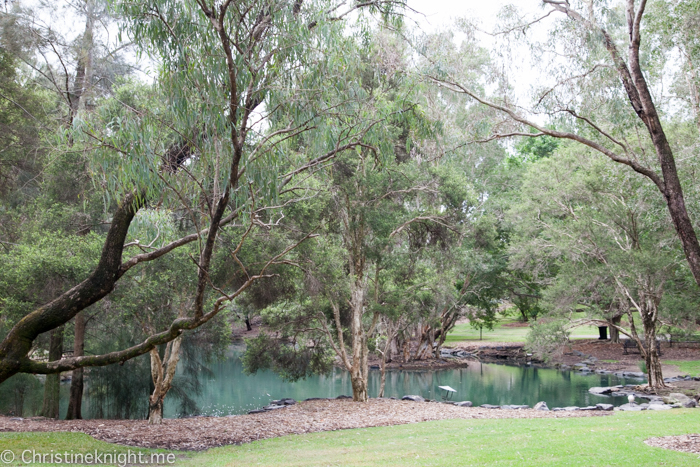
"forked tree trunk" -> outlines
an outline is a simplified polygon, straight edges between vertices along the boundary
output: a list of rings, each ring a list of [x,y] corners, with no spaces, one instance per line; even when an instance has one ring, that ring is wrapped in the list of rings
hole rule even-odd
[[[656,336],[658,320],[658,308],[662,294],[662,288],[653,289],[646,279],[642,279],[637,281],[640,286],[639,301],[634,300],[628,290],[618,281],[618,286],[620,287],[639,313],[641,318],[644,332],[643,341],[638,335],[632,314],[628,308],[627,313],[630,325],[630,334],[636,343],[642,356],[645,360],[647,372],[649,388],[654,391],[666,387],[663,379],[661,363],[656,348]]]
[[[644,355],[647,369],[648,383],[650,388],[654,390],[667,387],[663,380],[662,369],[656,346],[657,341],[656,336],[656,331],[659,299],[652,296],[646,296],[642,298],[641,310],[642,320],[644,328],[645,336],[644,336],[646,351]]]
[[[152,394],[149,398],[149,425],[157,425],[162,423],[164,399],[172,385],[180,355],[180,349],[182,337],[181,335],[174,340],[167,344],[163,359],[161,359],[157,349],[150,350],[151,362],[151,370],[154,386],[154,390]]]
[[[58,419],[59,415],[60,379],[60,373],[46,375],[42,413],[43,417]],[[55,361],[62,359],[63,349],[63,335],[64,327],[61,326],[51,331],[50,337],[49,354],[49,361]]]
[[[83,379],[83,368],[73,369],[71,383],[69,404],[66,416],[66,420],[82,419],[81,410],[84,384]],[[84,355],[85,321],[83,312],[75,316],[74,343],[74,349],[73,356],[78,357]]]

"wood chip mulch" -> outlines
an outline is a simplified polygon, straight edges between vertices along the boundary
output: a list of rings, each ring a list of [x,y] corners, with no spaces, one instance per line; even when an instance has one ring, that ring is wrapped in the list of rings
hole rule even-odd
[[[689,435],[671,436],[646,439],[645,443],[650,446],[691,453],[700,454],[700,434],[687,434]]]
[[[318,400],[302,402],[286,408],[263,413],[222,417],[197,417],[181,419],[166,419],[160,426],[149,426],[145,420],[12,420],[8,417],[0,417],[0,432],[27,432],[31,431],[48,432],[83,432],[99,440],[131,446],[180,450],[202,450],[217,446],[246,443],[261,439],[315,432],[379,426],[386,426],[446,419],[529,418],[558,418],[608,415],[612,412],[588,411],[565,412],[561,411],[511,410],[458,407],[454,405],[434,402],[416,402],[385,399],[372,399],[366,403],[356,403],[351,400]]]

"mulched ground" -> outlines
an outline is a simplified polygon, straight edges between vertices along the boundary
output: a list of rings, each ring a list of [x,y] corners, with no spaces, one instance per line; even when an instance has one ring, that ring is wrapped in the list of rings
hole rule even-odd
[[[446,419],[533,418],[561,418],[611,415],[611,412],[589,411],[566,412],[562,411],[510,410],[458,407],[450,404],[434,402],[416,402],[385,399],[372,399],[366,403],[356,403],[350,400],[318,400],[302,402],[283,409],[256,414],[221,417],[198,417],[183,419],[166,419],[160,426],[149,426],[145,420],[78,420],[74,421],[56,420],[12,420],[8,417],[0,417],[0,432],[83,432],[99,440],[131,446],[198,451],[218,446],[245,443],[261,439],[315,432],[379,426],[387,426]]]
[[[664,448],[679,451],[700,454],[700,434],[687,434],[689,435],[672,436],[655,438],[651,438],[645,441],[646,445]]]

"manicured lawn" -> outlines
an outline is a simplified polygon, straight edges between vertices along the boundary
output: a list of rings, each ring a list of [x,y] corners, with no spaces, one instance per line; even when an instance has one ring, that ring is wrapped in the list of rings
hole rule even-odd
[[[605,418],[551,419],[452,420],[397,426],[322,433],[265,440],[241,446],[217,448],[197,455],[183,462],[182,466],[243,466],[251,465],[274,466],[466,466],[498,465],[529,466],[559,465],[576,466],[696,466],[700,463],[696,455],[649,447],[642,441],[654,435],[697,433],[700,420],[700,409],[690,409],[685,411],[621,413]]]
[[[681,374],[688,374],[692,376],[700,376],[700,361],[679,361],[665,360],[661,363],[678,366]]]
[[[696,466],[700,464],[697,455],[650,447],[642,442],[648,437],[696,433],[700,424],[700,408],[662,412],[617,413],[609,417],[556,419],[447,420],[406,425],[297,435],[260,441],[244,445],[222,447],[199,453],[178,453],[175,465],[196,467],[233,466],[397,466],[479,466],[483,465],[536,466]],[[30,434],[1,433],[0,447],[20,452],[25,449],[44,449],[86,451],[94,450],[126,452],[126,448],[95,441],[85,435],[36,433]]]
[[[96,440],[90,436],[82,433],[75,433],[61,432],[57,433],[45,432],[31,432],[27,433],[0,433],[0,453],[10,449],[14,455],[14,461],[8,465],[64,465],[73,463],[77,454],[94,456],[96,452],[100,455],[100,463],[107,464],[105,455],[112,455],[110,465],[138,464],[140,459],[150,462],[152,454],[163,456],[163,461],[167,460],[168,453],[177,460],[182,457],[182,453],[166,451],[128,447]],[[53,452],[55,463],[40,463],[37,458],[33,458],[34,454],[47,455],[45,459],[49,460]],[[0,457],[0,465],[6,465],[8,459]],[[26,464],[21,461],[23,452],[25,459],[30,461]],[[64,459],[65,453],[72,457]],[[128,462],[130,452],[132,462]],[[91,464],[99,463],[92,459]],[[61,453],[61,459],[55,456]],[[167,461],[162,464],[168,465]]]
[[[483,328],[483,341],[492,342],[525,342],[529,329],[527,326],[512,327],[504,326],[518,321],[512,318],[503,318],[497,323],[492,331]],[[474,329],[467,323],[457,324],[447,337],[445,343],[450,344],[467,341],[476,341],[480,340],[480,334],[478,329]],[[598,338],[598,328],[593,326],[584,326],[573,330],[571,334],[571,339],[592,338]]]

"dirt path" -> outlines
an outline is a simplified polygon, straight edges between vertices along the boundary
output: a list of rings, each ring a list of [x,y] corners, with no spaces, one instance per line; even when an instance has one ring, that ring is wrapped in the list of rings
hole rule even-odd
[[[432,420],[451,419],[526,418],[557,418],[608,415],[612,412],[590,411],[564,412],[529,410],[508,410],[460,407],[436,402],[416,402],[385,399],[372,399],[366,403],[356,403],[350,400],[318,400],[302,402],[282,409],[256,414],[221,417],[198,417],[182,419],[166,419],[161,426],[149,426],[145,420],[22,420],[0,417],[0,432],[24,432],[28,431],[51,432],[83,432],[99,440],[131,446],[185,450],[202,450],[217,446],[246,443],[260,439],[278,437],[286,435],[345,429],[406,424]]]

